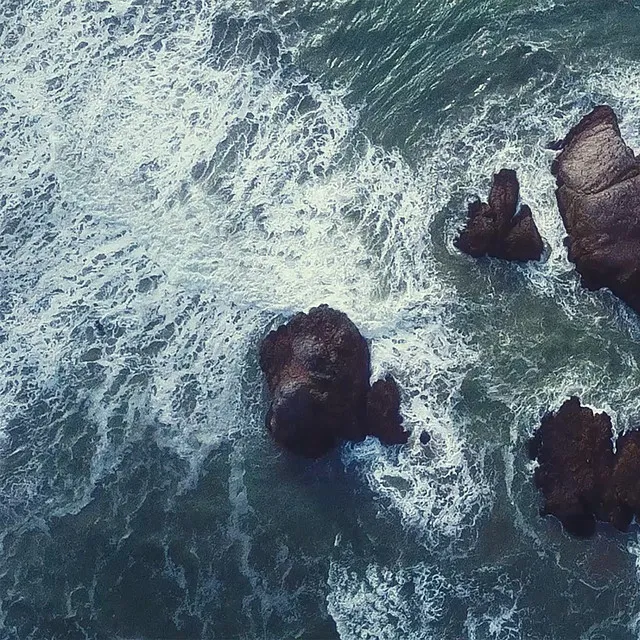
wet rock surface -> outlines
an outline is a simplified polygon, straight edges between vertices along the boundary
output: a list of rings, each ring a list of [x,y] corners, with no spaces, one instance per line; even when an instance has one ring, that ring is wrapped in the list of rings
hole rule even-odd
[[[636,311],[640,313],[640,162],[622,138],[615,113],[609,106],[599,106],[581,120],[558,146],[562,149],[552,165],[557,184],[556,197],[567,235],[566,242],[569,260],[575,264],[584,286],[591,290],[608,288]]]
[[[540,515],[552,515],[558,518],[569,533],[581,537],[591,536],[595,531],[597,521],[607,522],[623,531],[627,530],[634,516],[640,514],[640,432],[632,431],[618,438],[616,453],[613,447],[611,418],[605,413],[594,413],[591,409],[581,406],[579,398],[573,397],[564,403],[558,411],[544,416],[540,427],[530,442],[530,457],[539,463],[534,476],[535,484],[543,493],[545,502]]]
[[[276,441],[287,450],[306,457],[315,458],[324,455],[343,440],[359,441],[372,434],[387,444],[400,444],[407,441],[408,435],[401,426],[402,418],[399,412],[400,396],[397,385],[391,376],[370,386],[370,353],[366,341],[346,314],[322,305],[310,310],[308,314],[298,313],[288,323],[269,333],[260,347],[260,366],[265,375],[272,401],[266,419],[267,427]]]
[[[400,411],[400,392],[396,382],[390,375],[383,380],[378,380],[372,386],[367,396],[367,428],[368,434],[378,437],[383,444],[403,444],[407,442],[408,435],[400,426],[403,420]]]
[[[467,223],[454,243],[459,250],[477,258],[486,256],[515,261],[540,260],[544,249],[543,242],[532,216],[530,208],[523,204],[518,211],[519,193],[519,185],[515,171],[503,168],[494,178],[487,204],[479,200],[469,203]]]

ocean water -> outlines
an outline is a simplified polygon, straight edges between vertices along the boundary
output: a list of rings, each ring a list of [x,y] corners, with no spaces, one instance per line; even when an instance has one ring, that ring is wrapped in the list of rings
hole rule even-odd
[[[640,3],[636,0],[422,0],[300,0],[3,0],[0,11],[0,639],[245,639],[628,640],[640,637],[640,530],[622,534],[603,526],[592,540],[571,540],[554,519],[542,519],[525,446],[544,412],[573,394],[612,415],[617,432],[640,425],[640,320],[609,293],[584,291],[566,255],[546,144],[563,136],[582,114],[603,101],[616,108],[627,143],[640,150]],[[257,347],[266,333],[296,312],[324,302],[348,313],[371,343],[374,377],[392,372],[402,388],[402,410],[412,437],[406,446],[385,448],[370,438],[314,463],[289,457],[274,447],[263,425],[268,402],[257,363]],[[462,256],[452,246],[470,197],[488,192],[492,172],[513,167],[548,248],[542,262],[522,266]],[[426,448],[417,439],[425,428],[433,437]]]

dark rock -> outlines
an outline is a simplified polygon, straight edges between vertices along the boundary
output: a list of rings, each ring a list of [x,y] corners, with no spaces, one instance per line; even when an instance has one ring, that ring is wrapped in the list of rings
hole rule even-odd
[[[640,432],[631,432],[619,438],[615,455],[613,450],[611,419],[606,413],[595,414],[590,408],[582,407],[578,398],[572,397],[555,413],[547,413],[530,444],[530,457],[539,461],[534,477],[536,485],[542,492],[545,500],[541,515],[553,515],[560,520],[568,532],[578,537],[588,537],[594,533],[597,520],[610,523],[623,532],[627,529],[634,515],[640,515]]]
[[[608,288],[640,314],[640,162],[621,137],[616,115],[609,106],[599,106],[579,122],[569,133],[562,144],[562,150],[551,167],[557,182],[556,198],[568,237],[565,243],[570,261],[574,263],[585,287],[591,290]]]
[[[423,431],[420,435],[420,440],[421,444],[426,445],[431,441],[431,437],[429,433],[427,431]]]
[[[550,150],[559,151],[563,148],[564,143],[564,139],[559,139],[561,140],[555,140],[548,142],[545,146],[545,148]]]
[[[367,427],[368,435],[376,436],[383,444],[405,444],[408,440],[408,434],[402,427],[403,418],[400,413],[400,393],[396,381],[389,375],[383,380],[378,380],[372,386],[367,397]]]
[[[488,204],[477,201],[469,203],[467,224],[454,243],[458,249],[474,257],[488,256],[517,261],[539,260],[544,250],[543,242],[533,219],[530,208],[524,204],[517,213],[519,197],[519,184],[514,170],[502,169],[494,178]]]
[[[612,523],[623,531],[627,528],[634,514],[640,516],[640,431],[630,431],[618,438],[616,445],[615,464],[612,477],[613,494],[608,498],[615,501],[617,508],[613,513]]]
[[[535,483],[546,499],[542,513],[556,516],[570,533],[579,536],[588,536],[594,533],[596,514],[603,516],[601,480],[610,475],[613,463],[613,452],[611,440],[611,422],[606,414],[594,414],[590,409],[582,407],[578,399],[574,397],[564,403],[558,412],[548,414],[544,417],[540,428],[531,444],[530,452],[540,465],[535,471]]]
[[[313,458],[322,456],[343,440],[360,441],[368,435],[377,435],[384,443],[405,443],[408,435],[402,430],[399,409],[400,398],[396,383],[391,377],[370,387],[370,357],[368,345],[356,327],[346,315],[325,305],[310,310],[308,314],[298,313],[288,323],[269,333],[260,347],[260,365],[265,375],[272,398],[267,417],[267,427],[276,441],[286,449],[303,456]]]

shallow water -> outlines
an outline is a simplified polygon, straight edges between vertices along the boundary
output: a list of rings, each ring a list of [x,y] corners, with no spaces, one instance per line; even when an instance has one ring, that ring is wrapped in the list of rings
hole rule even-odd
[[[603,526],[592,541],[570,540],[556,521],[540,518],[525,445],[543,413],[571,394],[611,414],[619,431],[639,424],[638,319],[610,294],[583,290],[562,246],[563,230],[555,203],[547,142],[560,138],[589,107],[605,101],[617,110],[627,142],[640,148],[640,5],[636,2],[306,2],[22,0],[0,8],[0,363],[0,638],[243,638],[632,639],[640,635],[640,547],[637,529],[624,536]],[[291,314],[324,301],[348,313],[371,342],[374,378],[391,371],[401,384],[409,445],[387,449],[368,439],[315,463],[292,459],[274,448],[263,427],[267,402],[255,356],[261,337]],[[488,192],[492,171],[512,166],[548,247],[543,263],[520,266],[461,256],[451,244],[471,194]],[[417,441],[423,428],[434,436],[427,448]]]

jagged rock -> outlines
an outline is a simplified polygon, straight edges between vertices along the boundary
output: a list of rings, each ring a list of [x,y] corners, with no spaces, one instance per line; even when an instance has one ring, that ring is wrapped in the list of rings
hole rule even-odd
[[[396,382],[389,374],[385,379],[376,381],[372,386],[367,397],[367,427],[368,435],[376,436],[383,444],[405,444],[408,439],[408,433],[403,430],[401,426],[403,419],[400,413],[400,393]]]
[[[556,197],[564,225],[568,235],[565,241],[570,261],[574,263],[585,287],[591,290],[608,288],[640,314],[640,162],[621,137],[616,115],[609,106],[599,106],[579,122],[561,143],[562,150],[553,163],[552,170],[557,182]]]
[[[573,397],[564,403],[558,411],[544,416],[540,427],[530,442],[530,457],[539,461],[534,477],[536,485],[542,492],[545,500],[541,515],[553,515],[559,519],[568,532],[578,537],[588,537],[594,533],[597,520],[610,523],[623,532],[627,529],[634,515],[640,515],[640,432],[630,432],[619,438],[615,455],[613,449],[611,419],[606,413],[595,414],[590,408],[582,407],[578,398]]]
[[[467,224],[454,243],[458,249],[474,257],[488,256],[517,261],[539,260],[544,250],[543,242],[533,219],[530,208],[523,204],[518,212],[519,186],[515,170],[502,169],[494,178],[487,205],[479,200],[469,203]]]
[[[420,439],[421,444],[426,445],[431,441],[431,436],[428,432],[424,431],[420,434],[419,441]]]
[[[351,320],[343,313],[322,305],[310,310],[308,314],[298,313],[288,323],[269,333],[260,347],[260,365],[265,375],[272,398],[266,421],[267,427],[276,441],[286,449],[303,456],[313,458],[322,456],[343,440],[360,441],[368,435],[378,436],[383,442],[393,444],[406,442],[408,435],[402,428],[399,410],[400,398],[396,383],[390,376],[370,387],[370,355],[367,343]]]

